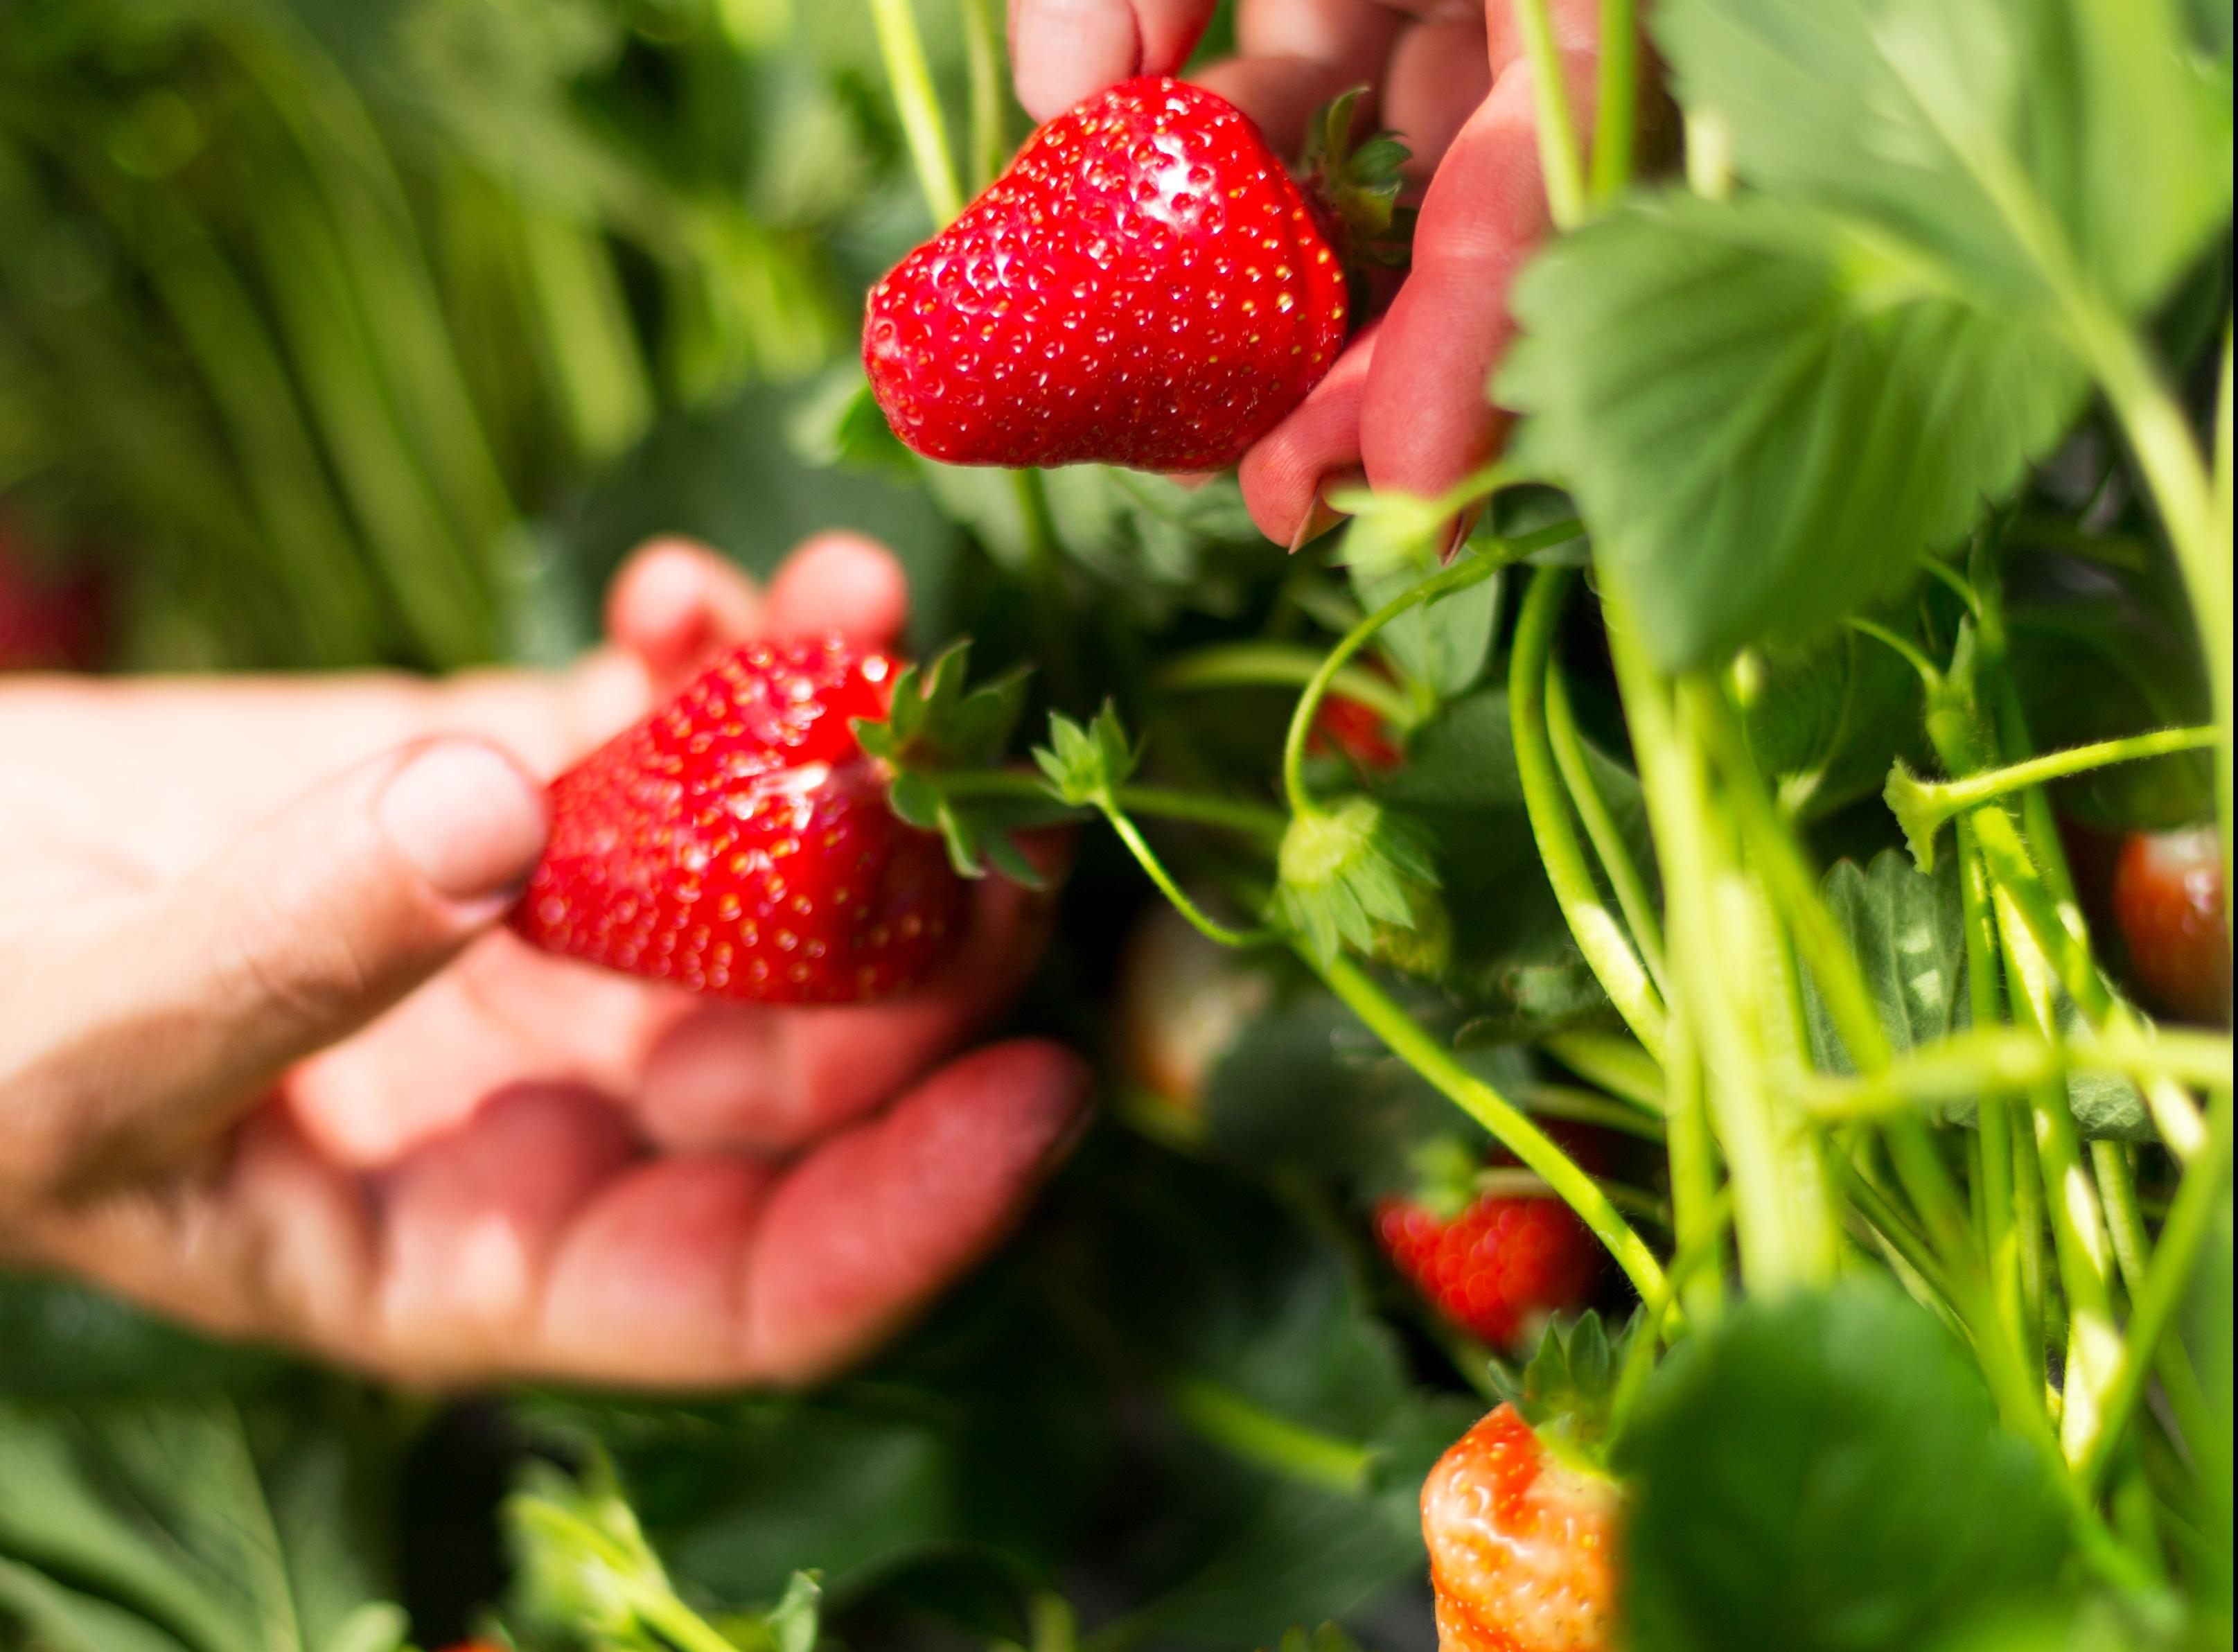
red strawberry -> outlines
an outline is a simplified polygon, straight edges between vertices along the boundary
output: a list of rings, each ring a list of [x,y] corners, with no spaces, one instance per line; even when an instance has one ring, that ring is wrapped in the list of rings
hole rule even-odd
[[[94,664],[98,654],[102,614],[100,587],[88,575],[58,579],[37,574],[29,557],[15,544],[8,522],[0,520],[0,669],[83,669]]]
[[[1514,1406],[1504,1403],[1483,1418],[1442,1456],[1424,1483],[1420,1506],[1435,1596],[1440,1652],[1606,1652],[1614,1639],[1614,1582],[1611,1563],[1622,1495],[1615,1481],[1579,1463],[1555,1456]]]
[[[1602,1248],[1568,1206],[1552,1194],[1513,1195],[1484,1192],[1450,1217],[1412,1198],[1387,1198],[1376,1209],[1377,1237],[1395,1266],[1448,1320],[1484,1342],[1497,1346],[1513,1345],[1556,1310],[1578,1306],[1590,1292],[1600,1267]]]
[[[1110,88],[1039,129],[1002,176],[933,240],[912,253],[870,294],[863,357],[878,403],[902,441],[924,455],[952,463],[1020,466],[1107,462],[1169,473],[1224,468],[1301,401],[1332,363],[1344,338],[1347,309],[1344,272],[1316,214],[1247,116],[1215,94],[1169,79],[1142,76]]]
[[[850,720],[884,717],[896,668],[892,661],[834,639],[752,644],[725,657],[663,709],[610,742],[553,782],[551,840],[512,922],[535,945],[696,991],[771,1003],[838,1003],[876,998],[917,983],[939,959],[961,926],[965,892],[937,837],[905,826],[889,809],[884,772],[862,752]]]
[[[1324,698],[1316,709],[1312,729],[1311,747],[1321,753],[1334,749],[1364,773],[1381,773],[1396,768],[1403,761],[1404,751],[1382,714],[1361,702],[1334,693]]]
[[[2114,874],[2113,904],[2136,983],[2150,1006],[2184,1019],[2211,1024],[2228,1021],[2232,985],[2230,940],[2225,914],[2225,889],[2219,834],[2210,826],[2155,833],[2131,833],[2122,843]]]

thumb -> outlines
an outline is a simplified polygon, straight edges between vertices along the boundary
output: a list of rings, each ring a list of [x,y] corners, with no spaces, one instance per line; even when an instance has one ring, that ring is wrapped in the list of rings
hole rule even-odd
[[[31,993],[43,1052],[0,1127],[30,1150],[12,1157],[51,1191],[144,1169],[193,1145],[263,1093],[288,1065],[355,1030],[427,979],[503,915],[540,853],[548,827],[542,789],[508,757],[479,740],[445,738],[374,760],[297,799],[195,872],[151,893],[103,910],[57,944]]]

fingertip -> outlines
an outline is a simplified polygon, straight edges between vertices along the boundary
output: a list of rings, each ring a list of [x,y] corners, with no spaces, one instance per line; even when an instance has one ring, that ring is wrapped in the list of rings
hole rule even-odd
[[[636,656],[656,678],[672,677],[693,667],[712,647],[744,639],[759,628],[761,602],[750,578],[704,544],[678,535],[652,540],[632,554],[610,587],[605,618],[609,636]]]
[[[1297,545],[1312,537],[1324,494],[1334,480],[1360,468],[1361,446],[1361,408],[1381,332],[1380,324],[1363,330],[1308,397],[1247,454],[1238,471],[1246,505],[1259,528],[1275,542]],[[1332,512],[1320,527],[1332,525],[1335,518]]]
[[[1012,13],[1012,39],[1016,87],[1019,101],[1036,123],[1047,122],[1103,88],[1142,71],[1142,44],[1135,15],[1124,0],[1017,0]]]
[[[812,537],[795,550],[771,581],[765,627],[778,636],[835,632],[864,647],[888,647],[899,637],[908,620],[909,596],[905,574],[891,551],[865,535],[833,531]]]

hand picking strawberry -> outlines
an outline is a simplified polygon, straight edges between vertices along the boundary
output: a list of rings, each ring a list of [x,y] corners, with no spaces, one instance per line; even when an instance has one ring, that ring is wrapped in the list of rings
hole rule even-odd
[[[1336,360],[1349,313],[1345,275],[1326,209],[1302,195],[1248,118],[1218,95],[1169,78],[1142,76],[1109,88],[1043,126],[986,193],[871,289],[864,333],[864,360],[880,406],[903,441],[924,455],[951,463],[1049,466],[1095,461],[1169,472],[1202,472],[1228,467],[1304,397]],[[1389,161],[1389,144],[1361,162]]]

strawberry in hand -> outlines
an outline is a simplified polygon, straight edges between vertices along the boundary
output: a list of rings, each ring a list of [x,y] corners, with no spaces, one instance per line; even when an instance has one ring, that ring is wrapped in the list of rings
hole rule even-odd
[[[884,718],[897,670],[892,660],[832,638],[750,644],[723,657],[668,705],[609,742],[551,784],[551,841],[512,920],[517,932],[540,947],[696,991],[767,1003],[845,1003],[884,996],[918,983],[952,945],[963,919],[965,890],[938,837],[905,825],[888,806],[886,772],[863,750],[852,720]]]
[[[1248,117],[1216,94],[1168,78],[1142,76],[1110,87],[1042,127],[1003,175],[934,239],[911,254],[871,292],[864,334],[864,361],[879,405],[899,437],[918,454],[950,463],[1023,466],[1105,462],[1170,473],[1225,468],[1293,408],[1329,369],[1344,342],[1350,309],[1333,214],[1301,191]],[[1332,195],[1370,236],[1390,225],[1400,146],[1378,139],[1322,168]],[[1334,104],[1323,132],[1347,137],[1352,102]]]

